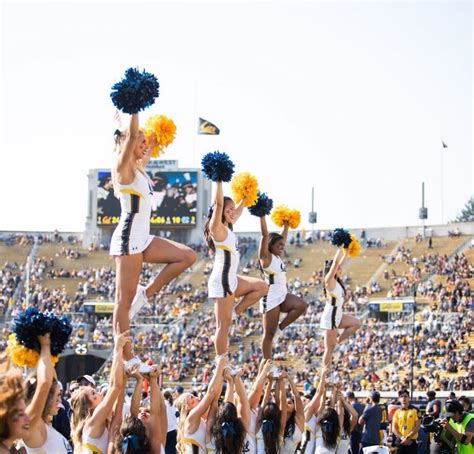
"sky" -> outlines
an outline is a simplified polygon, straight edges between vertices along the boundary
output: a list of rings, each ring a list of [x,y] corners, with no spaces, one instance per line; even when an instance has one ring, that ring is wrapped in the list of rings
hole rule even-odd
[[[201,157],[208,151],[225,150],[236,164],[236,171],[251,171],[276,204],[284,203],[302,211],[304,228],[311,208],[311,188],[315,187],[315,208],[319,228],[417,225],[421,200],[421,182],[425,182],[430,225],[442,223],[441,204],[444,200],[444,222],[454,219],[473,192],[473,135],[472,114],[473,14],[471,2],[443,1],[342,2],[334,1],[205,1],[95,1],[6,1],[1,2],[0,141],[0,186],[3,213],[0,217],[0,230],[44,230],[83,231],[87,207],[87,170],[111,167],[113,157],[114,108],[110,100],[110,87],[128,67],[137,66],[155,74],[160,82],[160,96],[154,106],[140,115],[143,123],[149,115],[160,113],[173,118],[179,131],[163,158],[177,159],[182,167],[199,167]],[[222,135],[209,137],[195,135],[199,115],[219,126]],[[258,231],[258,220],[246,213],[235,230]],[[441,139],[449,145],[443,151]]]

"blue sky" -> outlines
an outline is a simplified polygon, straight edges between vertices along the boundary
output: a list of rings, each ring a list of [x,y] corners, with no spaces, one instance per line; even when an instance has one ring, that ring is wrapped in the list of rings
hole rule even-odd
[[[138,65],[159,76],[162,92],[155,106],[142,115],[143,122],[153,112],[172,116],[178,127],[178,137],[164,157],[178,160],[182,166],[198,166],[203,153],[217,149],[229,152],[239,171],[252,171],[276,203],[284,203],[301,210],[306,221],[311,201],[311,189],[314,185],[320,228],[405,225],[416,225],[422,181],[426,182],[429,223],[441,223],[441,136],[449,145],[444,155],[444,219],[453,219],[473,192],[472,121],[472,10],[471,2],[442,1],[438,2],[299,2],[295,1],[231,2],[37,2],[3,1],[2,12],[0,185],[4,215],[0,219],[0,229],[83,230],[86,212],[88,168],[110,167],[113,155],[114,110],[109,98],[110,88],[127,67]],[[197,116],[213,121],[221,130],[221,137],[195,136]],[[257,220],[245,214],[237,230],[258,230]]]

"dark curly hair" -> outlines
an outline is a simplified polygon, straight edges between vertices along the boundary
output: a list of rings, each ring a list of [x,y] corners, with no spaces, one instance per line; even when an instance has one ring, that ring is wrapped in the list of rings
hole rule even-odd
[[[117,451],[122,454],[149,454],[151,451],[151,447],[150,442],[147,436],[145,427],[139,418],[127,415],[120,428],[115,441],[115,447]],[[124,446],[124,441],[126,441],[128,437],[133,437],[139,448],[134,447],[133,443],[129,443],[126,451],[123,450]]]

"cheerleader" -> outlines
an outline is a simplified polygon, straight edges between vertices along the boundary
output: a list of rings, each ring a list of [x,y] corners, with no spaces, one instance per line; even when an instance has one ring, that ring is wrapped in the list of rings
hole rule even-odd
[[[311,400],[306,404],[304,409],[305,417],[305,431],[303,439],[302,449],[301,450],[303,454],[314,454],[316,447],[316,437],[318,420],[317,416],[323,407],[326,389],[326,377],[327,369],[323,368],[316,392]]]
[[[116,451],[122,454],[129,454],[141,452],[146,452],[152,454],[164,454],[165,450],[167,427],[166,409],[164,399],[158,384],[158,378],[160,374],[160,367],[155,365],[147,376],[150,384],[150,407],[140,407],[143,378],[138,374],[136,366],[133,371],[133,377],[137,380],[131,404],[130,412],[121,425],[115,444]]]
[[[263,335],[261,344],[264,358],[269,359],[272,357],[272,346],[273,340],[279,336],[282,330],[292,323],[306,311],[307,307],[307,303],[302,299],[295,295],[288,293],[286,277],[286,268],[282,257],[288,233],[289,225],[288,221],[284,222],[283,230],[281,234],[268,232],[265,216],[261,216],[260,220],[262,236],[259,251],[259,262],[268,286],[268,293],[260,300],[260,308],[263,315]],[[280,322],[280,313],[286,313],[285,318]]]
[[[208,296],[215,300],[216,328],[215,341],[216,355],[226,354],[228,349],[228,334],[231,324],[235,298],[243,297],[235,307],[235,312],[237,316],[265,295],[268,287],[265,282],[259,279],[237,275],[240,256],[237,246],[237,240],[233,231],[233,227],[241,215],[244,208],[245,198],[236,206],[232,198],[224,197],[222,182],[218,182],[214,204],[209,211],[204,231],[205,240],[209,248],[215,252],[215,262],[208,283]]]
[[[40,344],[40,356],[36,372],[27,377],[24,387],[25,395],[27,406],[25,412],[30,421],[28,433],[23,436],[23,440],[27,454],[38,454],[47,453],[68,454],[72,453],[72,449],[66,438],[53,428],[51,424],[52,417],[56,415],[61,405],[61,389],[56,379],[51,355],[51,344],[50,333],[43,336],[38,336],[38,340]]]
[[[288,375],[288,382],[290,387],[292,398],[286,398],[287,411],[287,415],[284,434],[283,437],[283,442],[281,450],[281,454],[294,454],[301,442],[304,429],[304,419],[305,421],[304,409],[302,401],[296,386],[292,378]]]
[[[252,440],[249,431],[251,421],[249,401],[241,378],[242,374],[242,370],[233,370],[226,368],[224,372],[224,377],[227,383],[226,391],[223,404],[219,405],[219,392],[216,396],[210,410],[207,422],[207,450],[208,454],[233,454],[250,453],[250,447]]]
[[[343,305],[346,299],[346,291],[343,283],[341,279],[343,269],[348,259],[348,255],[346,251],[339,247],[333,260],[326,261],[324,272],[325,276],[324,285],[324,291],[326,298],[326,303],[321,318],[320,325],[324,332],[324,341],[325,349],[323,357],[323,367],[329,368],[336,344],[341,343],[355,333],[361,325],[360,320],[351,315],[343,314]],[[343,329],[343,332],[338,337],[338,329]]]
[[[11,454],[15,449],[15,442],[22,439],[28,438],[30,434],[30,421],[26,410],[26,406],[22,384],[22,378],[20,370],[10,369],[0,375],[0,454]]]
[[[94,388],[87,386],[81,387],[74,395],[71,400],[71,405],[72,417],[71,424],[74,446],[81,450],[81,454],[106,454],[109,442],[109,419],[113,414],[113,409],[119,395],[123,386],[123,351],[126,344],[130,341],[129,332],[127,331],[115,336],[114,343],[113,359],[111,369],[110,386],[105,396],[97,392]],[[120,332],[118,325],[115,332]]]
[[[227,360],[226,356],[219,356],[216,361],[216,370],[204,397],[200,400],[191,393],[183,393],[176,401],[176,407],[179,413],[178,434],[178,439],[177,450],[179,454],[207,454],[206,441],[206,423],[208,414],[211,407],[222,388],[223,374],[225,368],[227,364]]]
[[[124,331],[129,330],[129,319],[138,313],[148,299],[194,263],[196,259],[195,253],[188,247],[170,240],[156,237],[150,234],[150,219],[153,190],[153,184],[144,170],[150,159],[151,148],[147,146],[145,135],[139,128],[138,113],[131,115],[129,131],[125,132],[116,131],[116,140],[118,151],[112,172],[115,192],[120,199],[121,209],[121,218],[111,238],[110,254],[116,259],[116,302],[113,317],[114,327],[118,322]],[[145,287],[138,285],[143,262],[165,264],[156,278]],[[131,367],[141,361],[133,356],[131,343],[127,343],[124,352],[125,368]],[[144,364],[140,366],[140,373],[149,373],[150,367]]]

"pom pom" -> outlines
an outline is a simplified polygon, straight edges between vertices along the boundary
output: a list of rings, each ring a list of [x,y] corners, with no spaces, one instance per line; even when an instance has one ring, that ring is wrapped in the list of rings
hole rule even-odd
[[[39,353],[35,350],[27,348],[17,342],[16,334],[13,333],[8,336],[7,353],[13,362],[15,364],[20,367],[24,367],[33,368],[38,364],[40,356]],[[52,356],[52,364],[55,365],[59,360],[59,356]]]
[[[151,106],[159,95],[159,83],[156,77],[152,74],[145,71],[140,72],[137,68],[130,68],[125,71],[124,78],[112,86],[112,91],[110,95],[114,106],[121,111],[128,114],[134,114]]]
[[[167,147],[174,141],[177,128],[173,120],[163,115],[154,115],[147,120],[144,130],[148,146],[150,146],[152,150],[151,155],[153,158],[157,158],[162,154],[163,150]]]
[[[256,178],[251,174],[247,172],[242,172],[235,176],[232,180],[231,184],[231,188],[233,193],[233,197],[236,203],[238,203],[246,197],[245,207],[250,207],[256,204],[258,199],[258,182]]]
[[[216,152],[207,153],[202,159],[201,163],[203,172],[208,179],[215,182],[229,182],[232,178],[234,171],[234,164],[226,153],[222,153],[218,151],[214,151]]]
[[[269,215],[272,209],[273,205],[273,200],[268,197],[266,193],[258,192],[258,199],[256,204],[248,208],[250,212],[253,216],[261,217]]]
[[[279,227],[283,227],[284,223],[288,222],[290,228],[295,229],[299,226],[301,219],[301,213],[297,210],[291,209],[284,205],[278,205],[273,211],[271,217],[273,222]]]
[[[351,241],[351,236],[348,231],[341,228],[336,228],[333,233],[332,236],[332,243],[333,245],[338,247],[343,246],[344,248],[348,248],[352,240]]]
[[[353,258],[358,256],[361,250],[361,246],[355,235],[351,234],[350,236],[351,238],[351,242],[348,247],[348,254],[350,258]]]
[[[68,341],[72,331],[72,327],[67,317],[63,316],[60,318],[51,313],[45,313],[39,312],[37,308],[29,308],[24,312],[20,313],[14,320],[14,324],[13,331],[16,335],[17,342],[27,348],[40,353],[40,345],[38,340],[38,336],[50,333],[51,337],[51,352],[52,356],[57,356],[63,351]]]

